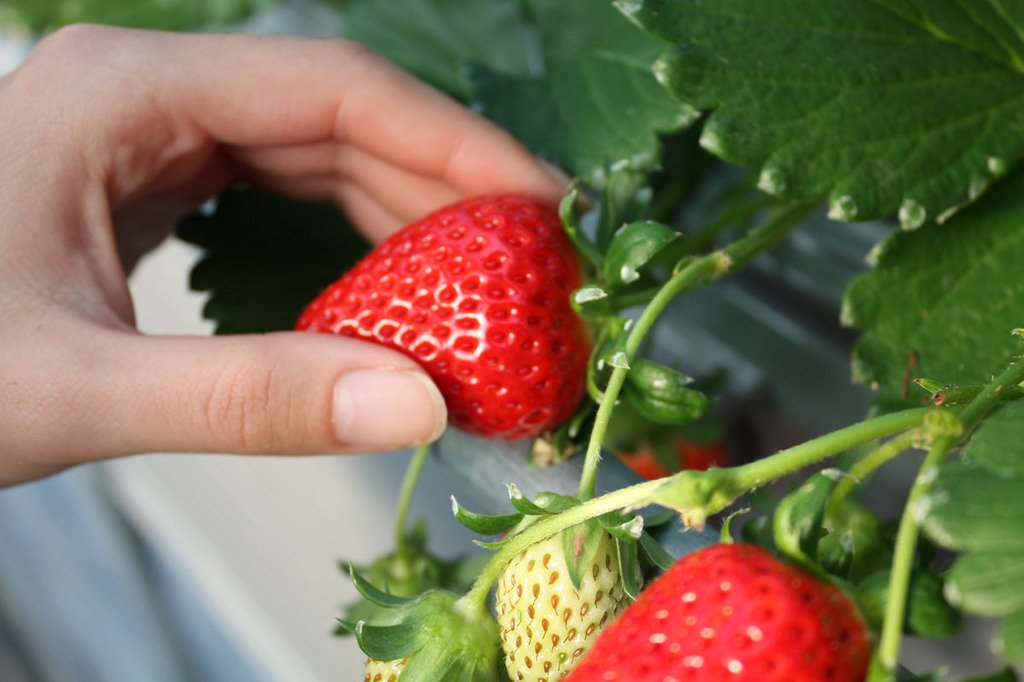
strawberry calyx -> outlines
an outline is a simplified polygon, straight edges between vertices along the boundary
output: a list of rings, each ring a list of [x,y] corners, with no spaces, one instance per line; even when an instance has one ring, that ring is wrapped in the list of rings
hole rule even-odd
[[[502,678],[500,641],[497,624],[489,614],[463,607],[455,593],[439,590],[428,591],[414,598],[400,597],[378,589],[351,568],[350,575],[356,588],[363,597],[382,609],[374,620],[342,621],[341,625],[353,633],[362,651],[374,661],[395,661],[406,659],[400,676],[403,682],[450,680],[473,682],[491,682]]]
[[[418,522],[407,535],[402,546],[376,559],[372,563],[361,566],[354,566],[348,562],[342,562],[339,567],[346,575],[354,570],[368,583],[396,597],[413,598],[431,590],[444,590],[459,593],[468,589],[479,570],[485,557],[475,555],[446,560],[435,555],[426,548],[426,523]],[[359,598],[346,605],[340,618],[342,622],[354,623],[360,620],[372,621],[379,617],[386,609],[360,593]],[[338,627],[334,633],[340,637],[352,634],[351,628]]]

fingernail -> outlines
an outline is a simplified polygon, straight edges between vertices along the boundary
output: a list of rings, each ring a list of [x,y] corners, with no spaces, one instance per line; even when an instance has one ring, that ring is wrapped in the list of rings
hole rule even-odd
[[[379,449],[392,449],[410,446],[434,440],[443,432],[447,416],[443,399],[437,388],[423,372],[409,370],[353,370],[342,375],[335,384],[333,399],[333,425],[338,439],[346,445]]]

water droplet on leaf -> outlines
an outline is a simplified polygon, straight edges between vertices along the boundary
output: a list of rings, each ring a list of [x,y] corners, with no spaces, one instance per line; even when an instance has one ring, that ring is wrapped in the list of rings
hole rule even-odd
[[[924,206],[915,200],[910,198],[905,198],[899,209],[898,214],[900,225],[903,230],[910,231],[920,228],[925,222],[927,218],[927,211]]]

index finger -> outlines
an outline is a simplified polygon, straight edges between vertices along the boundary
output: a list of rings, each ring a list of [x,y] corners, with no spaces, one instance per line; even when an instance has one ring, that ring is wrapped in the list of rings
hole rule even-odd
[[[312,39],[277,36],[185,34],[119,30],[117,39],[108,42],[106,59],[122,70],[139,75],[167,110],[189,119],[213,140],[241,147],[299,145],[331,140],[348,143],[398,168],[446,183],[465,195],[511,190],[555,202],[564,189],[533,156],[509,134],[356,43],[341,39]]]

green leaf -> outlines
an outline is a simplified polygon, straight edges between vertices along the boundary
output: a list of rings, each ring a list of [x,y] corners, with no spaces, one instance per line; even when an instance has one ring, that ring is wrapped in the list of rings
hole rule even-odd
[[[960,551],[995,550],[1024,551],[1024,535],[1018,531],[1024,524],[1024,476],[1019,472],[1009,475],[998,474],[981,466],[969,465],[954,461],[941,466],[938,478],[922,502],[921,510],[927,512],[924,522],[924,529],[930,537],[943,546]]]
[[[345,32],[347,36],[370,47],[420,78],[461,99],[468,99],[471,88],[465,73],[465,66],[470,63],[513,73],[529,73],[534,56],[529,48],[536,40],[531,23],[519,3],[508,1],[466,2],[459,0],[359,0],[350,3],[345,15]]]
[[[958,634],[962,625],[962,616],[943,598],[943,583],[941,579],[928,573],[916,571],[911,575],[905,616],[904,631],[910,634],[933,638],[948,638]],[[856,586],[856,598],[869,622],[879,628],[884,619],[890,578],[888,569],[873,574]]]
[[[787,495],[779,502],[773,517],[774,541],[775,547],[782,553],[805,568],[817,572],[821,571],[816,559],[819,540],[824,533],[823,522],[825,506],[831,493],[842,474],[839,470],[829,469],[815,474],[793,492]]]
[[[640,358],[635,358],[627,375],[623,390],[625,397],[640,414],[653,421],[664,424],[681,425],[697,420],[706,414],[710,406],[710,399],[701,392],[687,387],[693,381],[674,369]]]
[[[948,573],[946,583],[946,593],[951,602],[970,613],[985,616],[1006,616],[1024,607],[1024,549],[1001,549],[976,549],[959,558]]]
[[[625,224],[614,233],[605,255],[603,266],[604,277],[610,289],[614,290],[633,283],[639,280],[641,270],[653,260],[667,246],[680,237],[679,232],[661,223],[650,221],[642,221]]]
[[[332,205],[297,202],[255,189],[231,189],[222,194],[213,214],[192,213],[182,219],[177,230],[178,237],[203,249],[204,254],[192,271],[190,284],[193,290],[210,293],[203,315],[217,323],[216,332],[222,334],[277,331],[291,329],[305,305],[367,252],[370,247]]]
[[[976,465],[999,475],[1012,476],[1021,471],[1024,457],[1024,401],[1018,401],[1004,406],[988,417],[983,425],[973,436],[964,448],[961,457],[963,461]]]
[[[1024,78],[1017,62],[996,61],[988,54],[923,28],[881,4],[859,0],[813,0],[681,2],[674,0],[622,0],[617,4],[644,28],[676,45],[654,67],[660,79],[678,99],[698,109],[710,111],[701,137],[702,146],[724,159],[760,169],[759,186],[768,193],[801,200],[830,195],[831,216],[843,220],[868,220],[899,212],[902,224],[913,228],[974,197],[994,178],[1006,173],[1024,156],[1024,120],[1018,115],[1024,99]],[[952,0],[922,0],[916,5],[943,8],[972,5]],[[1019,17],[1005,17],[1005,29],[1020,31]]]
[[[454,496],[451,497],[453,514],[460,524],[475,533],[482,535],[496,535],[508,531],[520,522],[523,518],[523,513],[500,515],[485,515],[470,511],[460,505]]]
[[[1019,610],[1006,618],[1002,624],[997,636],[994,647],[996,651],[1008,661],[1019,665],[1024,663],[1024,610]]]
[[[602,543],[601,538],[605,532],[601,525],[595,520],[590,520],[565,530],[561,533],[562,547],[568,572],[573,586],[578,590],[581,585],[582,579],[593,564],[597,553]]]
[[[895,233],[880,249],[874,269],[855,280],[846,293],[843,320],[864,332],[855,348],[854,375],[857,380],[878,387],[878,405],[887,410],[919,403],[922,397],[912,382],[915,378],[926,377],[944,384],[973,385],[987,384],[993,371],[1005,367],[1020,350],[1020,340],[1009,333],[1024,321],[1024,279],[1018,275],[1024,257],[1024,172],[1018,172],[997,184],[986,197],[943,224],[912,232]]]
[[[945,578],[945,595],[949,602],[969,614],[993,617],[1007,616],[1000,635],[1008,661],[1021,661],[1024,632],[1024,539],[1020,531],[1024,524],[1024,458],[1013,456],[1020,453],[1024,424],[1020,420],[1024,410],[1019,402],[1004,406],[979,427],[965,447],[961,459],[942,464],[917,511],[926,535],[943,547],[961,552]]]
[[[362,0],[353,4],[347,15],[346,33],[424,78],[468,102],[540,154],[599,187],[609,166],[648,171],[658,166],[660,152],[658,134],[677,130],[693,121],[696,112],[669,96],[654,78],[650,66],[664,44],[629,23],[609,3],[590,0],[496,0],[466,3],[455,0]]]
[[[948,41],[985,55],[1017,71],[1024,71],[1024,34],[1019,30],[1024,23],[1024,7],[1017,3],[991,2],[962,3],[954,0],[875,0],[942,41]]]
[[[510,76],[475,69],[471,74],[474,90],[473,103],[480,112],[509,131],[540,156],[562,166],[591,185],[600,186],[605,183],[607,167],[623,167],[636,170],[653,170],[659,162],[658,134],[679,130],[695,120],[695,112],[667,98],[646,65],[639,65],[612,54],[595,53],[582,56],[570,65],[552,68],[543,76]]]
[[[257,9],[269,4],[269,0],[134,0],[127,2],[120,0],[76,0],[72,2],[65,0],[6,0],[17,16],[32,29],[42,31],[73,23],[89,22],[130,27],[171,30],[181,30],[223,25],[239,21]]]

